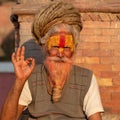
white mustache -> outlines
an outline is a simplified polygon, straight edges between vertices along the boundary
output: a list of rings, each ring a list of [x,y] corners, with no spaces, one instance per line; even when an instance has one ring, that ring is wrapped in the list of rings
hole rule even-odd
[[[58,62],[64,62],[71,63],[73,62],[69,59],[65,57],[59,58],[61,57],[48,57],[48,60]]]

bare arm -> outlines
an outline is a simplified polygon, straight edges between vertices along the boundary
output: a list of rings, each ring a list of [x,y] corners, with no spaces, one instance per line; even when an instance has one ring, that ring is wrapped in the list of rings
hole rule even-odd
[[[35,64],[35,60],[33,58],[29,58],[25,60],[24,59],[25,48],[23,46],[22,48],[18,48],[18,49],[15,54],[14,52],[12,55],[12,60],[14,67],[16,78],[16,79],[12,87],[7,96],[2,108],[2,111],[0,115],[0,120],[17,120],[22,111],[23,111],[24,107],[25,106],[22,106],[18,105],[19,98],[24,85],[26,81],[30,75],[34,68]],[[32,65],[29,65],[30,64]]]
[[[96,113],[92,115],[87,119],[89,120],[102,120],[101,114],[99,112],[97,113]]]

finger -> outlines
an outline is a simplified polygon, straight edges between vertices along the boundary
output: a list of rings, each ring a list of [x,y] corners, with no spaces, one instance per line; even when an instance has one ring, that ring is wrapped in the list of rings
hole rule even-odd
[[[23,45],[21,49],[21,55],[20,53],[21,60],[24,60],[25,51],[25,47]]]
[[[35,63],[35,62],[34,58],[27,58],[25,61],[24,66],[29,65],[29,67],[33,65],[34,67]]]
[[[20,60],[21,48],[18,48],[16,51],[15,58],[16,56],[16,61],[19,61]]]
[[[35,67],[35,60],[36,59],[32,58],[31,65],[30,67],[32,71],[33,71],[33,70]]]

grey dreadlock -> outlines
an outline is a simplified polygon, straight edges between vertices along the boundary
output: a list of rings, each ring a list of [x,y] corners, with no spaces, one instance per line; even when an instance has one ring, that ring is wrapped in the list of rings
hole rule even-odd
[[[68,29],[66,30],[67,32],[69,28],[69,32],[71,32],[73,34],[75,41],[78,39],[79,33],[82,29],[81,15],[80,15],[79,11],[70,4],[62,1],[58,1],[56,2],[52,2],[41,7],[38,12],[35,16],[35,18],[32,27],[32,31],[33,35],[39,44],[44,44],[47,38],[50,37],[51,33],[57,31],[58,27],[59,26],[61,25],[64,29]]]

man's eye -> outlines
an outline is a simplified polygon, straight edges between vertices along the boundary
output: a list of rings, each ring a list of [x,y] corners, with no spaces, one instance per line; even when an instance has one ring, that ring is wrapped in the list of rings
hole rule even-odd
[[[69,46],[65,46],[64,48],[71,48]]]
[[[52,48],[59,48],[59,46],[52,46]]]

